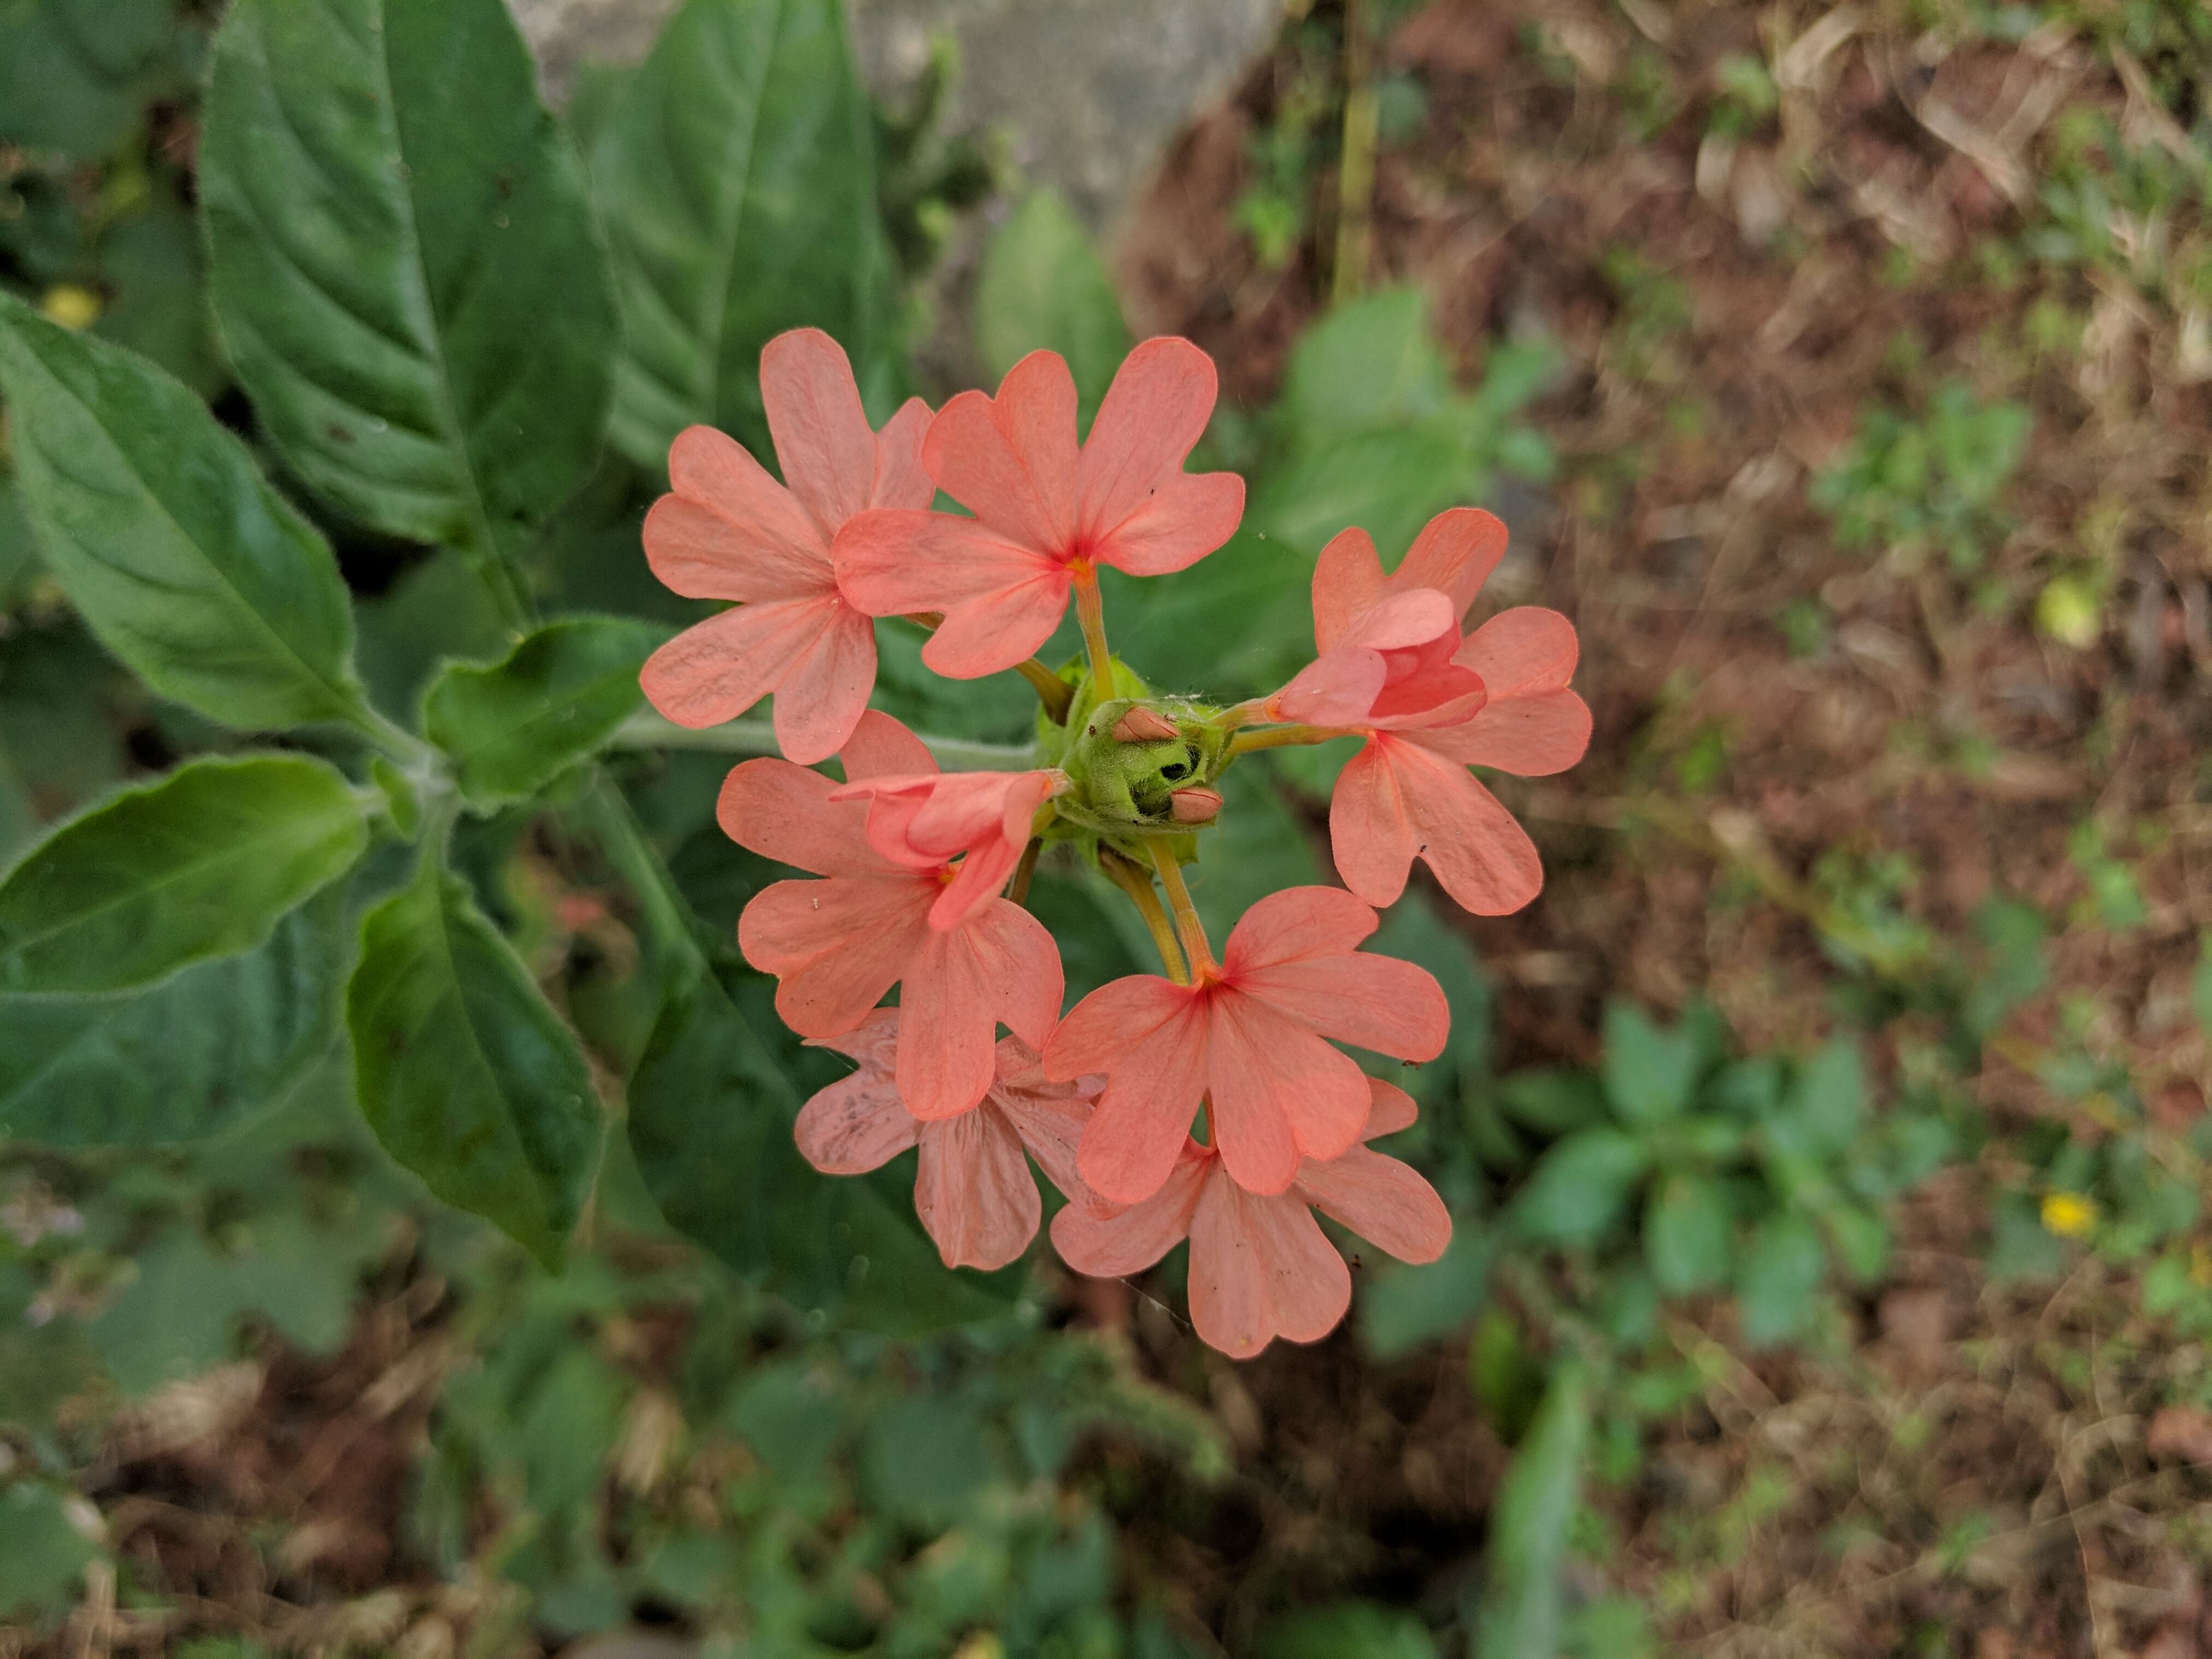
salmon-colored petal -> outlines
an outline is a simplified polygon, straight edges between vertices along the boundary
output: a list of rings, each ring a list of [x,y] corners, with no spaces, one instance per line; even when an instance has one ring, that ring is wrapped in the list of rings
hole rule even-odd
[[[1041,1054],[1043,1073],[1050,1080],[1066,1082],[1089,1074],[1106,1073],[1130,1052],[1190,1011],[1199,994],[1158,975],[1136,975],[1113,981],[1087,995],[1060,1023]]]
[[[1246,492],[1243,477],[1229,471],[1192,475],[1178,473],[1169,476],[1130,514],[1090,547],[1093,558],[1135,576],[1163,575],[1182,570],[1226,543],[1236,532],[1243,515]]]
[[[988,1011],[1034,1049],[1042,1049],[1055,1030],[1064,1000],[1064,976],[1058,949],[1048,929],[1026,909],[1003,899],[994,899],[979,908],[956,933],[940,937],[959,939],[975,961],[977,975],[985,987]]]
[[[890,867],[866,842],[864,808],[830,799],[836,784],[820,774],[784,760],[765,757],[741,763],[726,778],[717,802],[717,822],[733,842],[764,857],[823,876],[883,875]]]
[[[1186,1140],[1180,1158],[1152,1196],[1133,1206],[1103,1212],[1071,1201],[1055,1216],[1051,1230],[1052,1243],[1064,1261],[1076,1272],[1096,1278],[1119,1278],[1139,1273],[1158,1262],[1188,1234],[1193,1214],[1217,1162],[1210,1154]]]
[[[1011,540],[1056,557],[1068,547],[1075,530],[1076,399],[1073,380],[1062,358],[1050,351],[1036,351],[1010,369],[995,398],[971,391],[950,399],[933,420],[923,445],[923,463],[938,485],[987,525]]]
[[[852,735],[837,752],[848,783],[873,778],[908,777],[934,774],[939,770],[935,758],[924,743],[894,717],[878,710],[868,710],[857,720]],[[857,806],[847,810],[861,812]]]
[[[794,1124],[795,1144],[811,1165],[825,1175],[845,1176],[863,1174],[879,1167],[916,1143],[918,1123],[904,1108],[887,1073],[866,1068],[815,1093],[802,1108]]]
[[[1378,919],[1371,907],[1341,890],[1316,885],[1282,890],[1252,904],[1231,932],[1224,953],[1224,969],[1231,980],[1271,964],[1352,952],[1377,928]]]
[[[1455,653],[1455,661],[1482,677],[1492,702],[1559,690],[1567,687],[1578,659],[1578,641],[1572,623],[1560,613],[1543,607],[1524,606],[1498,613],[1467,637]]]
[[[830,621],[777,686],[773,713],[777,740],[787,759],[811,766],[836,754],[852,734],[865,709],[876,678],[877,655],[872,620],[838,600]]]
[[[1235,1358],[1251,1358],[1278,1336],[1296,1342],[1316,1341],[1336,1326],[1350,1305],[1350,1272],[1301,1199],[1293,1194],[1258,1195],[1244,1191],[1230,1179],[1208,1180],[1192,1217],[1188,1297],[1193,1322],[1202,1340]]]
[[[1294,1191],[1352,1231],[1401,1261],[1419,1264],[1437,1260],[1449,1243],[1451,1226],[1449,1212],[1431,1186],[1409,1165],[1360,1145],[1334,1159],[1306,1164],[1300,1171]]]
[[[1188,992],[1176,992],[1181,1004],[1162,1024],[1127,1036],[1110,1064],[1080,1066],[1079,1071],[1102,1070],[1109,1077],[1078,1152],[1080,1180],[1102,1198],[1121,1205],[1140,1202],[1156,1192],[1172,1168],[1195,1116],[1205,1088],[1207,1023],[1203,1007]],[[1048,1071],[1056,1071],[1062,1052],[1056,1044],[1046,1049]],[[1109,985],[1093,999],[1115,988]],[[1139,1019],[1153,1010],[1138,1010]]]
[[[669,469],[672,493],[707,508],[740,531],[766,560],[811,568],[828,544],[801,503],[733,439],[712,427],[696,425],[679,433],[670,447]]]
[[[1386,956],[1362,952],[1270,965],[1238,976],[1239,990],[1325,1037],[1404,1060],[1425,1062],[1442,1052],[1449,1030],[1449,1006],[1435,977],[1415,964]],[[1366,1095],[1362,1090],[1360,1115],[1366,1115]]]
[[[1590,710],[1577,693],[1565,690],[1522,694],[1488,704],[1463,724],[1423,732],[1420,743],[1460,764],[1486,766],[1521,776],[1550,776],[1576,765],[1587,750],[1593,726]]]
[[[945,620],[922,646],[922,659],[933,671],[950,678],[975,678],[1011,668],[1034,654],[1053,634],[1064,614],[1072,585],[1065,568],[1054,566],[1010,586],[970,599],[947,610]]]
[[[867,420],[847,355],[833,338],[817,328],[786,331],[769,342],[760,356],[759,381],[763,406],[787,485],[805,508],[826,544],[847,520],[870,505],[877,469],[877,437]]]
[[[851,1030],[826,1037],[806,1039],[806,1047],[827,1048],[853,1060],[861,1069],[872,1072],[888,1085],[895,1058],[899,1012],[896,1007],[878,1008]]]
[[[1444,592],[1450,599],[1455,619],[1463,617],[1505,551],[1508,541],[1507,527],[1492,514],[1481,509],[1460,507],[1440,513],[1423,529],[1386,585],[1394,592],[1424,587]]]
[[[973,848],[960,862],[953,879],[942,889],[931,912],[931,926],[940,930],[956,929],[1000,892],[1019,860],[1026,842],[1010,842],[995,836]]]
[[[851,1029],[867,1018],[884,994],[908,972],[929,937],[922,884],[907,878],[835,878],[821,881],[785,881],[774,884],[750,899],[739,920],[738,945],[749,963],[780,977],[775,1001],[778,1013],[793,1030],[807,1037],[827,1037]],[[901,1091],[912,1110],[913,1098],[902,1083]],[[902,1049],[909,1037],[902,1026]]]
[[[1448,595],[1428,587],[1389,592],[1375,605],[1354,615],[1332,650],[1357,646],[1380,652],[1416,647],[1457,633],[1457,615]]]
[[[692,626],[657,649],[645,664],[639,680],[649,702],[665,719],[696,730],[732,720],[781,684],[835,623],[837,601],[832,597],[738,605]]]
[[[1317,653],[1326,653],[1335,647],[1355,616],[1372,607],[1382,594],[1383,577],[1376,546],[1367,532],[1356,527],[1341,531],[1325,545],[1316,561],[1311,588]]]
[[[1086,540],[1097,541],[1110,534],[1142,506],[1169,475],[1178,472],[1210,420],[1217,396],[1217,374],[1211,357],[1188,341],[1173,337],[1158,337],[1141,343],[1125,358],[1103,401],[1080,456],[1079,523]]]
[[[831,550],[838,587],[851,605],[870,615],[886,616],[941,611],[1059,571],[1055,561],[975,520],[950,514],[902,509],[880,509],[858,514],[842,529]]]
[[[931,929],[926,941],[904,969],[901,998],[902,1021],[896,1070],[899,1091],[913,1115],[927,1122],[967,1113],[982,1099],[994,1076],[995,1016],[983,963],[969,945],[964,927],[951,933]]]
[[[695,500],[671,494],[661,496],[647,513],[642,530],[643,546],[653,574],[664,586],[687,598],[755,602],[818,596],[830,584],[827,542],[796,548],[786,545]]]
[[[1523,829],[1496,799],[1459,763],[1410,738],[1389,743],[1389,757],[1413,833],[1416,850],[1454,901],[1474,915],[1507,915],[1532,901],[1543,885],[1540,857]]]
[[[1370,1098],[1364,1074],[1353,1061],[1293,1020],[1255,999],[1231,993],[1215,1002],[1207,1068],[1213,1144],[1237,1183],[1253,1192],[1277,1193],[1290,1186],[1302,1157],[1334,1157],[1356,1142],[1368,1116]]]
[[[987,1102],[1003,1113],[1032,1158],[1057,1188],[1073,1201],[1097,1202],[1079,1178],[1077,1162],[1080,1137],[1093,1111],[1102,1079],[1091,1079],[1074,1084],[1054,1085],[1045,1081],[1036,1066],[1034,1051],[1016,1037],[1001,1038],[997,1052],[997,1075]]]
[[[1371,1078],[1368,1079],[1370,1100],[1369,1118],[1360,1134],[1362,1141],[1370,1141],[1410,1128],[1419,1117],[1418,1105],[1405,1091],[1382,1079]]]
[[[1415,833],[1390,757],[1391,748],[1401,740],[1377,733],[1342,769],[1334,787],[1330,805],[1331,847],[1336,870],[1349,889],[1369,904],[1383,907],[1395,902],[1403,891],[1416,848]]]
[[[1328,726],[1352,726],[1362,722],[1383,691],[1388,667],[1380,653],[1354,646],[1339,646],[1324,652],[1301,671],[1269,701],[1269,714],[1283,720]]]
[[[922,462],[921,448],[933,414],[922,398],[912,398],[897,410],[877,436],[873,483],[866,505],[872,508],[926,509],[935,498],[935,486]]]
[[[947,1267],[995,1270],[1018,1260],[1034,1237],[1042,1217],[1042,1201],[1018,1139],[1000,1113],[988,1104],[951,1120],[923,1125],[915,1198],[916,1212]]]

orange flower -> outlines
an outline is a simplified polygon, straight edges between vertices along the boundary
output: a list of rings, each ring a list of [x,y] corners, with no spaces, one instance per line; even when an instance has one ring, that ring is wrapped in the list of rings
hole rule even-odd
[[[1417,965],[1357,950],[1378,924],[1373,909],[1340,890],[1304,886],[1273,894],[1253,905],[1230,935],[1220,967],[1188,987],[1153,975],[1123,977],[1090,994],[1063,1019],[1043,1051],[1046,1075],[1062,1080],[1101,1073],[1108,1082],[1081,1146],[1079,1170],[1091,1189],[1110,1202],[1130,1204],[1151,1198],[1170,1176],[1202,1099],[1210,1103],[1211,1138],[1232,1179],[1253,1194],[1279,1194],[1290,1185],[1303,1159],[1334,1159],[1356,1143],[1370,1112],[1366,1078],[1331,1039],[1413,1061],[1432,1059],[1443,1049],[1449,1011],[1436,979]]]
[[[1361,1144],[1327,1160],[1303,1160],[1285,1192],[1257,1195],[1236,1182],[1215,1150],[1188,1140],[1159,1191],[1140,1204],[1113,1211],[1073,1200],[1056,1216],[1050,1231],[1054,1247],[1072,1268],[1091,1277],[1123,1278],[1149,1267],[1186,1237],[1190,1240],[1188,1297],[1192,1321],[1202,1340],[1235,1358],[1252,1358],[1277,1336],[1296,1342],[1316,1342],[1335,1327],[1348,1308],[1351,1285],[1346,1264],[1312,1217],[1315,1207],[1399,1260],[1417,1263],[1437,1260],[1450,1241],[1450,1218],[1432,1188],[1411,1167]],[[1368,1114],[1358,1137],[1365,1142],[1407,1127],[1416,1119],[1415,1103],[1392,1085],[1370,1079]]]
[[[738,941],[748,963],[780,979],[775,1006],[788,1026],[807,1038],[836,1039],[860,1026],[894,984],[904,985],[896,1070],[898,1091],[915,1116],[933,1120],[957,1116],[981,1101],[994,1076],[993,1046],[1000,1020],[1037,1049],[1045,1045],[1060,1008],[1064,978],[1054,939],[1036,917],[988,890],[949,926],[933,925],[933,911],[958,869],[945,863],[922,868],[886,858],[867,842],[866,802],[834,799],[839,787],[825,775],[783,760],[765,757],[741,763],[725,780],[717,818],[731,838],[757,853],[826,878],[778,881],[753,896],[740,917]],[[923,744],[890,715],[868,710],[839,753],[850,781],[934,773],[935,763]]]
[[[920,398],[909,400],[878,434],[870,428],[845,352],[826,333],[806,328],[781,334],[763,350],[760,379],[763,403],[786,483],[780,484],[735,441],[708,426],[695,426],[678,434],[670,450],[671,492],[654,504],[643,526],[644,550],[658,580],[684,597],[737,601],[733,607],[688,629],[653,653],[640,678],[647,698],[666,719],[695,729],[729,721],[772,691],[777,742],[788,759],[810,765],[835,754],[854,729],[874,684],[877,659],[872,618],[847,604],[835,580],[830,549],[845,522],[867,508],[923,507],[934,495],[919,457],[930,412]]]
[[[1476,915],[1505,915],[1531,902],[1542,885],[1541,861],[1528,836],[1467,767],[1486,766],[1521,775],[1550,775],[1574,764],[1588,747],[1590,711],[1568,686],[1579,653],[1573,624],[1556,611],[1532,606],[1506,610],[1462,639],[1459,622],[1505,549],[1504,526],[1480,509],[1453,509],[1431,520],[1396,572],[1385,578],[1371,539],[1357,529],[1340,533],[1322,552],[1312,583],[1318,659],[1265,705],[1270,715],[1364,733],[1368,742],[1341,771],[1333,793],[1329,823],[1335,864],[1348,889],[1372,904],[1389,905],[1401,895],[1413,859],[1426,862],[1452,899]]]
[[[1060,623],[1076,580],[1095,581],[1094,566],[1109,564],[1135,576],[1180,571],[1226,542],[1241,520],[1245,487],[1235,473],[1186,474],[1182,468],[1213,410],[1218,386],[1212,360],[1186,340],[1160,337],[1136,347],[1117,373],[1084,444],[1076,444],[1076,391],[1065,360],[1052,351],[1035,351],[1009,370],[995,398],[971,391],[951,398],[930,424],[922,459],[936,484],[975,515],[890,510],[860,514],[841,532],[834,550],[839,584],[852,605],[873,616],[941,611],[945,619],[921,651],[924,662],[943,676],[969,679],[1012,667],[1039,649]]]
[[[879,1008],[851,1033],[818,1042],[860,1062],[854,1074],[816,1093],[803,1108],[794,1126],[795,1142],[810,1164],[827,1175],[858,1175],[877,1169],[910,1146],[920,1146],[915,1189],[916,1211],[947,1267],[1002,1267],[1019,1257],[1035,1234],[1042,1215],[1040,1197],[1024,1157],[1025,1152],[1064,1192],[1080,1192],[1074,1170],[1075,1147],[1100,1084],[1095,1078],[1054,1085],[1043,1078],[1035,1050],[1018,1037],[1003,1037],[994,1047],[994,1074],[979,1105],[949,1119],[918,1120],[905,1108],[893,1079],[901,1012]]]

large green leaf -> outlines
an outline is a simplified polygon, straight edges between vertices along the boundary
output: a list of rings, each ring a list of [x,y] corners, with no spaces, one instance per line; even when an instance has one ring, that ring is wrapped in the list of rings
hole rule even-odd
[[[426,856],[414,880],[364,918],[361,960],[346,992],[360,1106],[386,1149],[446,1201],[494,1221],[550,1267],[559,1264],[596,1170],[605,1125],[583,1053],[512,949],[476,906],[465,884]]]
[[[666,629],[645,623],[618,617],[578,617],[552,623],[520,641],[502,661],[487,666],[453,664],[433,683],[425,702],[425,731],[455,762],[463,793],[479,805],[495,805],[529,797],[569,766],[597,750],[643,702],[638,675],[647,654],[666,636]]]
[[[1716,1181],[1698,1174],[1676,1173],[1660,1183],[1649,1201],[1644,1219],[1646,1261],[1660,1289],[1671,1295],[1689,1295],[1707,1289],[1726,1279],[1730,1266],[1735,1223],[1726,1194]]]
[[[397,536],[464,548],[495,580],[589,472],[605,431],[615,333],[613,297],[577,157],[537,97],[529,54],[501,0],[237,0],[217,38],[198,172],[218,318],[235,368],[273,438],[308,483],[361,522]]]
[[[757,379],[759,350],[776,333],[801,325],[824,328],[851,354],[867,388],[889,353],[890,258],[878,215],[870,108],[852,62],[841,0],[689,0],[636,75],[595,146],[592,170],[611,243],[624,335],[611,438],[640,465],[659,468],[673,435],[695,422],[721,427],[760,448],[766,435]]]
[[[1553,1659],[1559,1650],[1564,1601],[1560,1575],[1581,1488],[1589,1425],[1588,1387],[1578,1367],[1569,1362],[1554,1375],[1527,1435],[1522,1437],[1493,1508],[1489,1534],[1488,1565],[1475,1651],[1476,1659]]]
[[[148,786],[126,792],[56,830],[0,880],[0,990],[97,993],[140,987],[192,963],[249,950],[264,940],[281,916],[343,873],[358,859],[368,840],[363,809],[349,782],[325,762],[274,754],[194,762]]]
[[[46,566],[105,645],[158,691],[230,726],[261,729],[313,722],[364,723],[368,718],[350,662],[352,626],[348,596],[328,546],[318,532],[270,487],[244,448],[186,386],[121,348],[70,332],[0,292],[0,391],[8,398],[18,480]]]
[[[179,9],[173,0],[10,0],[0,4],[0,143],[88,157],[107,152],[131,137],[144,120],[148,100],[173,90],[183,79],[176,42]]]
[[[975,313],[976,343],[988,369],[1000,377],[1027,353],[1042,348],[1057,351],[1068,362],[1085,417],[1095,410],[1130,346],[1129,332],[1107,270],[1088,234],[1058,193],[1046,188],[1031,195],[994,234],[985,251],[979,272]]]
[[[334,885],[283,920],[266,942],[250,952],[190,967],[146,991],[98,997],[0,996],[0,1138],[58,1146],[145,1146],[211,1136],[274,1105],[331,1045],[337,1029],[337,993],[347,955],[344,889]]]

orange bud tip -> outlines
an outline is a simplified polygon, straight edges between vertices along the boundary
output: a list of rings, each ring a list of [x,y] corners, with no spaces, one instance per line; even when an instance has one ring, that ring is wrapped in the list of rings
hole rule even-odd
[[[1156,711],[1145,707],[1135,707],[1127,712],[1112,729],[1112,735],[1117,741],[1127,743],[1173,739],[1179,735],[1176,727]]]
[[[1218,816],[1224,804],[1224,798],[1218,791],[1204,787],[1192,787],[1174,792],[1170,798],[1173,818],[1176,823],[1194,824],[1210,822]]]

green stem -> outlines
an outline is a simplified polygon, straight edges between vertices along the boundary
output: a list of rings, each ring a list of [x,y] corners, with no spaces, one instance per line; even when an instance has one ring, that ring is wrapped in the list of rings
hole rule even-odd
[[[1024,678],[1036,693],[1048,718],[1055,724],[1065,725],[1074,696],[1074,689],[1036,659],[1033,657],[1016,665],[1016,672]]]
[[[347,715],[347,724],[371,745],[410,775],[428,771],[442,758],[438,750],[389,720],[363,700]]]
[[[1148,849],[1173,912],[1177,933],[1195,980],[1201,981],[1215,977],[1218,970],[1203,927],[1182,874],[1179,861],[1163,837],[1148,842]]]
[[[1231,739],[1225,756],[1230,759],[1249,753],[1278,747],[1314,744],[1358,733],[1352,730],[1295,724],[1237,732]]]
[[[1034,836],[1029,841],[1005,893],[1005,897],[1017,904],[1024,903],[1043,845],[1042,838]]]
[[[618,728],[612,741],[617,747],[629,749],[686,749],[744,755],[775,755],[781,750],[771,724],[768,720],[741,720],[697,730],[678,726],[650,709],[642,709]],[[943,765],[960,769],[1024,770],[1035,765],[1036,755],[1030,745],[991,744],[924,733],[915,733]]]
[[[1085,641],[1091,676],[1095,688],[1094,703],[1111,701],[1115,696],[1114,674],[1103,620],[1103,602],[1095,567],[1080,559],[1073,567],[1074,594],[1079,625]]]
[[[1150,876],[1141,867],[1108,848],[1100,848],[1099,866],[1103,873],[1132,899],[1150,933],[1170,980],[1176,985],[1188,985],[1191,979],[1177,942],[1176,933],[1154,890]]]
[[[1345,0],[1343,13],[1345,72],[1346,88],[1340,155],[1338,223],[1332,275],[1332,303],[1340,306],[1356,299],[1364,289],[1370,260],[1372,212],[1379,121],[1379,102],[1370,65],[1371,43],[1364,0]]]

